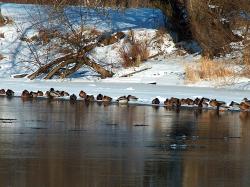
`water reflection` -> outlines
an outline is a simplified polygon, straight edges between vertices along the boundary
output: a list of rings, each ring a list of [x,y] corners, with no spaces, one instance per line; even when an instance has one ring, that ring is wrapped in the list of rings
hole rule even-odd
[[[79,101],[74,104],[67,101],[59,100],[48,101],[43,99],[23,101],[17,98],[10,100],[6,98],[0,98],[0,186],[140,186],[246,186],[250,185],[250,149],[248,145],[250,138],[249,124],[250,120],[248,112],[223,112],[219,114],[215,111],[209,110],[198,111],[189,109],[179,110],[171,110],[161,107],[156,109],[148,106],[129,106],[90,104]]]

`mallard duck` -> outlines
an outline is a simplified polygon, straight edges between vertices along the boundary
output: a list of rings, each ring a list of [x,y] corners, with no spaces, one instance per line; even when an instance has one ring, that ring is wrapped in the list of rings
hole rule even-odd
[[[103,99],[103,95],[102,94],[98,94],[96,98],[97,101],[102,101]]]
[[[246,98],[244,98],[243,101],[246,105],[250,106],[250,100],[249,100]]]
[[[104,95],[102,101],[105,102],[111,102],[112,100],[112,98],[108,96]]]
[[[158,98],[154,98],[156,99],[153,99],[151,103],[156,105],[160,104],[160,100]]]
[[[21,93],[21,98],[31,98],[31,96],[28,90],[23,90],[22,95]]]
[[[173,104],[171,100],[170,99],[166,99],[164,102],[164,105],[167,107],[173,107]]]
[[[130,95],[127,96],[128,101],[137,101],[139,99],[137,97]]]
[[[183,98],[180,100],[181,104],[182,105],[188,105],[187,101],[188,100]]]
[[[216,99],[212,99],[211,101],[210,99],[209,105],[213,107],[217,107],[216,108],[218,111],[221,106],[225,106],[227,104],[223,101],[217,101]]]
[[[46,91],[45,95],[50,99],[51,99],[55,98],[60,97],[60,93],[59,93],[53,90],[55,89],[51,88],[50,91]]]
[[[240,104],[236,102],[232,101],[231,102],[229,106],[235,108],[239,108],[239,106]]]
[[[93,102],[95,99],[93,95],[86,95],[85,101],[89,102]]]
[[[177,99],[174,104],[174,108],[175,107],[179,108],[181,105],[180,99],[177,98]]]
[[[76,101],[77,100],[77,96],[75,94],[71,94],[73,95],[70,95],[70,101]]]
[[[244,111],[249,110],[250,108],[250,106],[245,103],[246,102],[242,102],[239,104],[239,108]]]
[[[31,91],[30,94],[31,97],[34,98],[38,97],[38,93],[36,92]]]
[[[127,104],[128,102],[128,98],[126,96],[123,96],[119,97],[116,101],[120,104]]]
[[[207,102],[209,101],[207,99],[203,97],[204,98],[201,98],[198,104],[198,107],[201,108],[207,108],[209,104]],[[213,103],[212,102],[212,104],[213,104]]]
[[[0,92],[0,96],[5,96],[6,94],[5,90],[3,89],[1,89]]]
[[[86,91],[85,93],[82,89],[79,94],[79,98],[80,97],[85,99],[87,96]]]
[[[10,89],[9,88],[6,92],[6,96],[10,97],[14,96],[14,91]]]
[[[43,92],[38,90],[37,92],[38,96],[42,97],[44,95]]]
[[[198,105],[200,102],[200,98],[196,97],[194,101],[194,105]]]
[[[62,97],[66,97],[71,95],[67,92],[65,91],[60,91],[60,96]]]

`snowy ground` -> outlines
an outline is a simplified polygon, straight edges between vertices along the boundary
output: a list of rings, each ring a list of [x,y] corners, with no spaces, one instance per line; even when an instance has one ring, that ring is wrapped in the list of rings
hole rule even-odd
[[[130,94],[139,97],[138,103],[150,104],[152,100],[157,96],[163,104],[166,98],[174,97],[183,98],[187,98],[187,97],[195,99],[197,97],[217,98],[219,100],[223,100],[229,104],[232,100],[239,102],[245,97],[249,96],[249,91],[247,90],[228,89],[214,88],[209,88],[205,87],[201,88],[197,87],[177,86],[173,85],[163,86],[165,85],[160,86],[141,83],[124,83],[114,82],[110,83],[104,82],[74,82],[54,80],[50,81],[42,81],[18,80],[2,79],[1,83],[1,87],[8,88],[15,90],[15,94],[20,96],[23,89],[25,89],[37,91],[37,89],[44,91],[48,90],[52,87],[60,90],[64,90],[70,93],[75,93],[77,96],[81,89],[85,91],[89,94],[96,96],[100,93],[104,95],[108,95],[115,99],[121,96]]]
[[[189,84],[185,83],[184,65],[198,60],[201,56],[187,54],[183,56],[176,55],[176,49],[171,37],[168,33],[164,35],[163,43],[159,46],[150,45],[150,50],[151,56],[159,52],[163,52],[163,55],[152,59],[144,63],[139,67],[125,69],[120,66],[120,60],[117,50],[123,44],[123,40],[111,46],[99,47],[92,51],[91,57],[101,63],[107,63],[109,68],[115,73],[114,77],[102,80],[93,71],[83,68],[71,77],[64,80],[53,79],[49,81],[39,80],[31,81],[25,78],[19,79],[12,78],[14,74],[30,73],[34,66],[23,62],[30,58],[30,52],[25,42],[20,41],[21,36],[33,35],[36,32],[32,26],[30,20],[40,16],[38,8],[33,5],[2,4],[2,14],[10,17],[14,20],[14,24],[0,27],[0,33],[4,33],[4,38],[0,38],[0,53],[5,57],[0,62],[0,80],[1,78],[0,88],[9,88],[14,90],[18,96],[23,89],[34,90],[47,90],[51,87],[77,94],[80,90],[84,90],[90,94],[96,95],[99,93],[109,95],[115,98],[122,95],[132,94],[140,98],[139,102],[146,103],[150,103],[153,97],[159,97],[162,102],[165,98],[173,96],[183,98],[189,97],[194,98],[198,96],[203,97],[215,98],[229,102],[233,100],[240,102],[245,97],[250,97],[250,80],[241,78],[236,80],[232,85],[219,84],[209,81],[204,81],[193,84]],[[88,23],[88,25],[94,24],[97,29],[115,31],[123,31],[128,32],[128,30],[133,29],[137,38],[151,38],[155,35],[157,28],[164,26],[164,17],[160,10],[150,9],[128,9],[121,13],[114,10],[109,10],[109,19],[104,19],[95,12],[91,13]],[[132,72],[145,69],[146,70],[128,77],[121,77]],[[73,8],[67,10],[74,19]],[[149,85],[149,83],[156,83],[156,85]]]

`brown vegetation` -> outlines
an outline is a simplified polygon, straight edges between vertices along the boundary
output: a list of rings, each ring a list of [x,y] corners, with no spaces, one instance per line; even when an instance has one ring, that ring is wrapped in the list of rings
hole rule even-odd
[[[191,82],[193,83],[202,80],[211,80],[222,79],[236,75],[236,73],[230,65],[227,64],[229,63],[218,61],[214,61],[207,58],[201,58],[201,59],[195,66],[194,64],[185,66],[185,78],[187,82]]]
[[[128,67],[132,67],[139,66],[142,62],[147,60],[149,57],[149,51],[147,45],[147,40],[141,41],[136,40],[134,35],[134,31],[131,30],[128,37],[129,37],[124,45],[119,51],[120,56],[123,62],[122,61],[122,66],[126,68]]]

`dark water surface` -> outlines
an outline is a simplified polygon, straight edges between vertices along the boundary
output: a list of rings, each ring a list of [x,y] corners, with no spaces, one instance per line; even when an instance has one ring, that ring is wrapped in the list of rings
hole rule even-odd
[[[14,98],[10,100],[6,98],[0,98],[0,186],[34,187],[61,186],[102,186],[174,186],[192,187],[205,186],[250,186],[250,113],[236,112],[226,112],[218,114],[214,111],[183,110],[179,111],[162,108],[156,108],[149,106],[120,106],[116,105],[100,106],[96,103],[87,105],[83,102],[72,104],[68,101],[58,101],[36,100],[23,102],[20,98]]]

